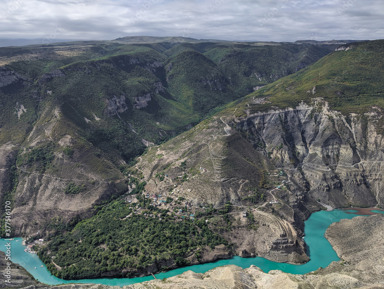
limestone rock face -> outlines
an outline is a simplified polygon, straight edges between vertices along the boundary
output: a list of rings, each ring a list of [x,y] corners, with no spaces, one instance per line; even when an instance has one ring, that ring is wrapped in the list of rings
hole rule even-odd
[[[312,106],[302,105],[292,109],[278,110],[250,115],[236,124],[236,128],[243,133],[256,149],[265,154],[269,155],[273,164],[284,169],[294,186],[314,199],[334,207],[340,207],[352,204],[359,206],[383,205],[384,197],[383,191],[384,183],[382,175],[384,154],[384,138],[378,132],[381,128],[380,122],[383,116],[383,111],[379,108],[373,108],[371,112],[361,115],[353,114],[346,116],[334,111],[329,110],[326,103],[316,103]]]
[[[150,102],[152,98],[150,93],[148,93],[146,94],[141,96],[135,97],[135,101],[134,108],[137,109],[141,109],[147,107],[149,102]]]
[[[96,171],[93,167],[88,165],[84,161],[81,165],[74,159],[59,151],[52,152],[52,158],[49,165],[43,169],[39,162],[27,164],[20,160],[34,149],[44,147],[47,139],[56,142],[59,146],[70,147],[75,143],[70,135],[57,139],[53,133],[60,117],[60,111],[56,110],[51,118],[43,123],[39,122],[33,127],[22,146],[10,142],[0,145],[0,201],[7,197],[12,196],[12,235],[21,236],[43,236],[48,232],[50,227],[67,222],[77,216],[85,217],[89,214],[89,210],[95,203],[107,199],[116,192],[116,178],[107,181],[105,177],[116,172],[110,163],[105,163],[105,170]],[[69,184],[84,186],[84,190],[78,194],[65,194],[66,188]],[[75,156],[82,153],[74,151]],[[5,209],[0,208],[0,213]],[[88,160],[92,157],[88,155]]]
[[[128,109],[128,107],[126,103],[126,97],[123,95],[119,96],[114,96],[110,99],[107,100],[107,104],[106,111],[109,116],[113,116],[124,112]]]
[[[177,276],[169,278],[165,281],[157,280],[129,286],[125,288],[139,289],[146,288],[201,288],[207,289],[211,288],[224,289],[231,289],[272,288],[285,288],[289,289],[300,288],[297,283],[291,280],[288,275],[276,271],[269,274],[266,274],[256,267],[253,267],[243,270],[239,266],[230,265],[228,266],[215,268],[204,274],[199,274],[189,271]]]
[[[345,265],[341,268],[352,276],[366,283],[380,283],[384,286],[383,280],[384,272],[384,216],[380,215],[375,215],[368,217],[357,217],[351,220],[343,220],[330,226],[326,233],[326,236]]]
[[[42,75],[40,79],[39,80],[40,83],[44,83],[49,81],[55,78],[62,77],[66,76],[65,75],[62,70],[58,69],[56,69],[48,73]]]
[[[235,254],[243,256],[262,256],[277,261],[301,263],[307,259],[302,238],[304,221],[311,213],[324,207],[379,206],[384,202],[384,181],[382,176],[384,155],[384,141],[381,133],[383,110],[374,106],[370,112],[360,115],[354,114],[346,115],[330,110],[327,103],[320,99],[315,99],[310,105],[302,104],[294,108],[279,109],[236,116],[235,112],[228,111],[198,125],[189,131],[162,145],[151,147],[147,154],[141,157],[136,167],[143,175],[147,183],[145,191],[149,194],[186,198],[189,205],[202,208],[210,204],[217,208],[223,207],[226,202],[230,202],[236,207],[245,210],[251,206],[257,223],[256,230],[250,230],[248,226],[242,224],[242,218],[232,213],[234,219],[231,231],[223,234],[228,241],[235,244]],[[252,204],[245,201],[256,194],[264,195],[264,200]],[[288,231],[283,225],[286,221],[292,227]],[[160,180],[155,176],[164,175],[164,179]],[[291,238],[281,237],[280,234],[290,236]]]
[[[383,205],[384,199],[384,181],[382,176],[384,155],[384,139],[381,133],[383,110],[375,107],[368,113],[362,115],[352,114],[345,116],[338,112],[330,110],[325,102],[319,100],[310,105],[301,105],[293,109],[275,110],[250,114],[242,119],[233,116],[217,117],[206,123],[200,125],[163,146],[154,148],[149,154],[141,159],[137,167],[142,170],[148,181],[147,189],[151,192],[160,191],[166,192],[174,185],[176,177],[182,175],[181,163],[187,163],[187,169],[193,169],[195,175],[178,185],[175,192],[189,198],[196,204],[206,202],[219,206],[227,201],[238,202],[253,188],[262,185],[262,171],[282,170],[287,176],[287,190],[284,197],[289,207],[296,208],[305,205],[299,209],[303,213],[306,209],[313,210],[317,202],[335,207]],[[166,170],[168,176],[164,182],[157,182],[151,179],[155,174]],[[294,216],[287,213],[285,217],[294,219]]]
[[[26,80],[25,78],[14,71],[4,68],[0,68],[0,88],[3,87],[7,86],[20,81],[24,81]]]

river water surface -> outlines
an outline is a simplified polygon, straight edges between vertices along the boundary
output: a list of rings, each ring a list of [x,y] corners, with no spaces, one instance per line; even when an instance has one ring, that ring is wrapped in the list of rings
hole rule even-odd
[[[327,267],[331,262],[340,260],[328,241],[324,236],[326,230],[332,223],[337,222],[343,219],[350,219],[359,215],[352,213],[357,211],[345,210],[334,210],[332,211],[321,211],[313,213],[305,223],[305,242],[307,243],[309,250],[310,261],[304,264],[296,265],[271,261],[261,257],[247,258],[242,258],[237,256],[233,258],[210,263],[189,266],[154,275],[159,279],[168,278],[182,273],[186,271],[191,270],[197,273],[204,273],[216,267],[232,264],[243,268],[247,268],[254,265],[260,268],[265,272],[272,270],[280,270],[284,272],[295,274],[305,274],[316,270],[321,267]],[[113,286],[122,286],[152,280],[152,276],[133,278],[117,278],[93,279],[71,280],[62,280],[52,275],[36,254],[31,254],[23,250],[27,247],[22,245],[22,238],[15,238],[12,240],[4,239],[0,239],[0,250],[4,252],[7,250],[5,246],[9,241],[11,244],[11,257],[13,262],[18,264],[25,268],[34,278],[43,283],[51,285],[74,283],[91,283],[108,285]],[[372,212],[384,214],[384,211],[377,210]]]

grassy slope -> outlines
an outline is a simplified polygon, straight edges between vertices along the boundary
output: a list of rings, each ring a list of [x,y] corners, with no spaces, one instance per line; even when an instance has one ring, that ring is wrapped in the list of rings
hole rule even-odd
[[[282,78],[258,91],[249,95],[245,100],[244,105],[252,97],[267,97],[271,103],[262,105],[255,105],[253,109],[258,110],[268,109],[272,106],[276,106],[281,108],[288,107],[293,107],[302,101],[308,102],[314,97],[320,97],[328,101],[332,109],[338,110],[344,113],[348,113],[352,112],[359,113],[365,112],[371,107],[375,105],[384,107],[384,84],[383,80],[384,62],[384,40],[379,40],[370,42],[349,44],[349,51],[338,51],[324,57],[314,64],[302,70],[295,74]]]
[[[282,46],[278,45],[272,46],[267,46],[251,47],[243,45],[236,45],[233,47],[225,47],[212,49],[205,54],[218,63],[226,75],[231,79],[231,83],[237,87],[238,95],[245,95],[251,92],[250,87],[265,85],[278,79],[288,74],[293,73],[310,64],[325,55],[322,48],[311,46],[299,46],[287,44]]]
[[[129,161],[144,151],[143,139],[158,143],[181,131],[202,119],[209,111],[251,92],[254,86],[266,84],[277,78],[293,72],[327,53],[328,49],[311,46],[289,44],[260,46],[206,42],[190,43],[154,43],[125,45],[120,43],[106,42],[89,43],[85,42],[42,46],[32,46],[12,49],[6,48],[0,49],[0,55],[12,57],[13,61],[5,67],[15,71],[27,79],[22,86],[18,84],[0,89],[0,94],[5,112],[2,123],[6,128],[0,137],[3,142],[10,140],[21,141],[41,112],[42,103],[51,103],[60,107],[67,121],[73,123],[79,133],[97,147],[108,154],[112,159]],[[106,103],[113,97],[120,97],[124,95],[127,110],[111,117],[106,112]],[[15,100],[27,108],[27,112],[16,122],[14,112]],[[148,95],[152,98],[147,107],[139,109],[134,108],[137,98]],[[49,78],[43,75],[59,69],[66,76]],[[102,120],[96,121],[95,116]],[[92,121],[87,123],[85,118]]]

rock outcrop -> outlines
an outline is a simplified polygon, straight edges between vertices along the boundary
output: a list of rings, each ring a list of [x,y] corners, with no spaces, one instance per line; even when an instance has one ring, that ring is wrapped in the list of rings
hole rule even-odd
[[[109,198],[118,191],[115,182],[120,176],[118,171],[109,163],[99,159],[89,153],[90,147],[84,146],[80,149],[78,139],[74,141],[69,134],[62,138],[57,138],[56,131],[61,119],[58,109],[45,121],[37,123],[29,134],[22,146],[9,142],[0,146],[0,172],[1,190],[0,199],[3,203],[7,197],[13,196],[12,209],[12,235],[23,236],[42,236],[59,224],[64,225],[70,220],[80,215],[86,217],[91,207],[96,203]],[[66,194],[66,189],[69,184],[83,186],[84,190],[77,194]],[[74,145],[78,147],[71,152],[81,161],[81,165],[70,156],[64,154],[62,146],[69,148]],[[96,161],[100,161],[105,164],[104,168],[96,170],[92,166]],[[88,151],[88,156],[85,160],[80,156]],[[59,148],[55,153],[53,148],[56,143]],[[33,161],[26,161],[33,154]],[[106,180],[105,176],[110,179]]]
[[[111,98],[107,100],[107,102],[106,111],[109,116],[113,116],[124,112],[128,109],[128,107],[126,103],[126,97],[123,95],[119,96],[114,96]]]
[[[370,284],[374,284],[384,287],[383,277],[384,273],[384,215],[376,215],[368,217],[357,217],[351,220],[343,220],[338,223],[332,224],[325,234],[334,248],[341,260],[337,265],[335,264],[331,267],[324,270],[327,273],[339,268],[343,273],[347,274],[363,283]]]
[[[16,72],[12,70],[5,68],[0,68],[0,88],[5,87],[14,83],[26,81],[26,78],[22,76]]]
[[[351,114],[347,116],[329,109],[327,103],[316,99],[312,105],[300,105],[294,109],[274,110],[264,113],[256,113],[245,118],[234,124],[239,131],[248,139],[256,150],[269,157],[274,166],[284,169],[294,190],[303,192],[310,198],[335,207],[345,207],[350,205],[361,206],[369,206],[382,205],[384,201],[384,180],[382,176],[384,155],[384,137],[377,132],[382,129],[383,109],[375,107],[369,112],[363,115]]]

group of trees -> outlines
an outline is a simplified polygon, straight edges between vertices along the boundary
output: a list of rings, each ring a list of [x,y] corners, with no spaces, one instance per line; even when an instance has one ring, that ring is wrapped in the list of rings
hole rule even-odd
[[[196,253],[200,256],[201,249],[207,246],[214,248],[217,244],[228,244],[223,238],[209,229],[204,220],[190,220],[186,219],[178,222],[170,217],[160,219],[154,213],[152,217],[134,213],[134,206],[120,201],[115,201],[102,209],[94,216],[77,224],[74,229],[64,235],[59,235],[52,238],[46,247],[40,251],[40,257],[54,275],[66,279],[92,278],[106,276],[108,272],[113,272],[114,276],[129,277],[146,272],[146,268],[154,264],[160,269],[166,269],[163,264],[172,264],[172,266],[182,266],[188,264],[186,258]],[[156,213],[157,207],[151,212]],[[141,202],[146,205],[143,198]],[[61,266],[60,271],[56,265]]]
[[[32,165],[36,166],[39,171],[43,173],[49,166],[53,160],[54,158],[53,148],[53,144],[47,144],[39,147],[35,147],[31,149],[24,154],[20,155],[17,159],[17,167],[25,165],[28,166],[32,166]]]

